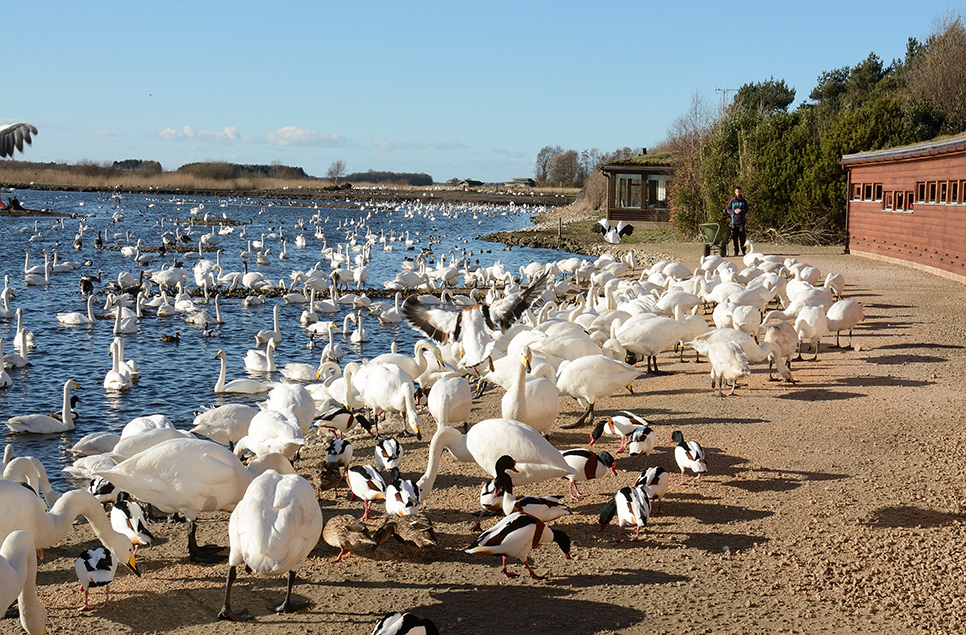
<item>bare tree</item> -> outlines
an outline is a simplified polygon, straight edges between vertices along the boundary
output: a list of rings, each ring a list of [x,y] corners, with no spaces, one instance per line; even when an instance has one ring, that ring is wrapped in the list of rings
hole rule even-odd
[[[548,181],[550,164],[553,159],[564,152],[562,148],[559,146],[546,146],[540,150],[536,158],[535,171],[535,179],[539,185],[543,185]]]
[[[966,124],[966,18],[958,11],[951,10],[935,18],[931,32],[921,50],[912,58],[909,70],[908,86],[913,98],[920,98],[933,105],[945,119],[946,131],[961,131]]]
[[[346,170],[346,165],[344,161],[340,159],[333,162],[328,169],[326,176],[336,184],[338,184],[340,179],[345,176]]]

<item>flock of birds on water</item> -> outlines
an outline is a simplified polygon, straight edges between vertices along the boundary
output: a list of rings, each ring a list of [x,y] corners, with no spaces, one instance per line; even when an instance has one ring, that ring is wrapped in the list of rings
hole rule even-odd
[[[31,456],[15,457],[11,445],[4,454],[0,482],[0,607],[17,601],[22,626],[31,635],[45,631],[46,613],[36,593],[37,552],[66,538],[77,515],[85,516],[103,546],[80,554],[75,568],[87,611],[91,587],[109,587],[119,564],[139,575],[135,554],[153,543],[146,512],[152,509],[185,517],[189,559],[206,564],[225,561],[224,549],[196,543],[196,523],[201,512],[229,512],[226,594],[218,618],[241,621],[253,618],[249,610],[232,608],[232,588],[240,566],[258,576],[287,576],[285,597],[269,611],[294,612],[308,604],[292,598],[297,571],[321,540],[338,549],[337,563],[362,547],[373,549],[390,537],[421,551],[437,544],[432,520],[419,510],[432,495],[446,449],[459,461],[475,463],[489,476],[480,489],[479,535],[464,551],[502,557],[502,574],[512,577],[507,558],[520,560],[531,578],[530,551],[554,542],[569,560],[572,540],[553,521],[569,514],[561,496],[515,496],[517,487],[566,477],[571,500],[584,498],[579,483],[617,473],[614,454],[638,455],[646,467],[634,483],[619,488],[599,514],[599,531],[616,520],[618,542],[624,528],[633,528],[636,542],[669,491],[671,473],[647,462],[659,441],[651,423],[637,413],[621,410],[594,423],[596,403],[627,389],[644,373],[658,374],[658,355],[671,350],[683,357],[686,345],[709,362],[713,396],[732,395],[755,363],[767,361],[783,381],[793,382],[790,362],[808,346],[817,358],[822,337],[852,330],[863,318],[861,304],[842,298],[845,278],[787,257],[758,253],[750,242],[740,264],[713,255],[702,259],[698,268],[663,261],[641,270],[632,251],[619,260],[607,254],[593,261],[575,258],[524,266],[517,272],[441,259],[434,268],[418,257],[383,286],[396,291],[394,302],[374,302],[352,292],[372,245],[366,240],[353,264],[349,248],[327,251],[331,267],[291,272],[304,289],[279,291],[278,300],[306,305],[298,324],[329,340],[311,351],[320,363],[291,363],[276,368],[273,355],[286,336],[276,305],[271,326],[254,333],[255,346],[245,355],[245,369],[267,379],[227,379],[227,358],[220,350],[221,369],[212,393],[264,400],[253,405],[231,403],[199,412],[190,431],[179,430],[162,413],[136,417],[118,434],[105,431],[85,435],[72,449],[77,459],[69,471],[91,485],[60,494],[51,487],[43,463]],[[137,363],[124,357],[124,335],[136,331],[138,322],[169,310],[205,327],[219,323],[219,292],[241,290],[242,302],[262,302],[273,283],[253,270],[228,274],[218,264],[199,256],[191,267],[167,266],[153,270],[137,244],[128,256],[140,271],[103,283],[99,275],[78,280],[88,311],[57,314],[60,324],[99,329],[101,321],[113,322],[112,367],[103,380],[105,390],[131,390],[138,380]],[[343,356],[336,334],[352,342],[365,341],[364,312],[376,324],[408,324],[427,337],[416,342],[412,356],[392,350],[364,362],[339,363]],[[0,319],[19,319],[12,353],[5,354],[0,339],[0,388],[12,384],[6,369],[26,366],[35,341],[12,302],[16,286],[7,275],[0,297]],[[70,431],[76,416],[72,392],[80,388],[72,377],[64,383],[61,412],[14,415],[4,422],[14,434]],[[420,413],[425,406],[435,423],[426,468],[419,480],[403,479],[399,469],[406,437],[422,440]],[[697,481],[710,467],[700,443],[675,430],[669,437],[683,486],[689,470]],[[591,425],[589,447],[608,434],[621,440],[614,453],[583,447],[560,450],[548,440],[554,429]],[[373,633],[437,633],[433,622],[406,612],[389,614],[375,625]],[[323,519],[320,498],[343,483],[363,513]],[[471,421],[473,403],[494,386],[503,391],[500,418]],[[325,458],[307,479],[295,473],[301,448],[311,442],[325,443]],[[24,285],[45,285],[52,275],[76,270],[57,268],[45,253],[45,265],[32,268],[26,255]],[[371,462],[354,457],[351,440],[366,432],[377,437]],[[556,423],[564,394],[576,399],[585,410],[576,422]],[[384,505],[384,522],[374,533],[363,521]],[[100,320],[91,310],[100,293],[111,320]],[[388,436],[386,416],[400,415],[403,430]],[[496,514],[504,517],[484,531],[482,518]],[[459,285],[474,289],[464,296],[453,291]],[[314,295],[328,292],[331,300],[316,301]],[[329,319],[348,309],[342,323]],[[176,345],[178,332],[163,337]]]

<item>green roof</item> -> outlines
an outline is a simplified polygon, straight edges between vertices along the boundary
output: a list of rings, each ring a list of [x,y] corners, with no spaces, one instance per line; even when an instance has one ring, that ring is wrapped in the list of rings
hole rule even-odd
[[[671,167],[675,166],[672,154],[668,152],[656,152],[619,160],[608,163],[607,166],[642,166]]]

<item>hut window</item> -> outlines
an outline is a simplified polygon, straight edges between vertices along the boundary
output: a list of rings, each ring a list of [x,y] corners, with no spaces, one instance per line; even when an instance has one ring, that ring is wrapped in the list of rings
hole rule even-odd
[[[950,185],[950,197],[949,199],[950,203],[957,204],[959,203],[959,182],[952,182]]]
[[[873,190],[871,184],[867,184],[864,186],[863,199],[867,201],[872,199],[872,194]]]
[[[862,187],[861,184],[855,184],[853,187],[853,193],[852,200],[860,200],[861,198]]]
[[[649,175],[647,178],[647,206],[649,209],[662,208],[667,208],[667,189],[666,185],[668,180],[666,176],[661,176]]]
[[[874,187],[874,201],[881,201],[882,199],[883,189],[881,184],[875,184]]]
[[[895,197],[895,210],[902,210],[904,207],[904,192],[896,192]]]
[[[926,192],[926,183],[919,183],[918,186],[918,199],[917,197],[918,202],[925,202]]]
[[[948,193],[948,183],[944,182],[940,184],[940,202],[944,203],[948,203],[949,201],[947,197]]]
[[[928,203],[936,203],[937,183],[934,182],[929,184],[929,194]]]
[[[883,202],[883,209],[888,210],[892,210],[893,193],[888,191],[885,195]]]
[[[616,207],[623,208],[641,209],[642,191],[642,175],[636,175],[618,174],[616,186]]]

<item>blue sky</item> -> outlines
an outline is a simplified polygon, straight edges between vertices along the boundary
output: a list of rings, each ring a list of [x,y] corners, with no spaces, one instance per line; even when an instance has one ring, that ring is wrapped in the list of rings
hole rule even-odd
[[[35,161],[157,160],[168,170],[193,161],[222,160],[241,163],[283,163],[322,177],[334,160],[344,160],[349,171],[427,172],[440,182],[455,177],[494,181],[532,175],[536,153],[547,144],[582,150],[655,145],[689,105],[696,90],[713,104],[721,99],[715,88],[736,88],[747,82],[784,78],[797,91],[796,104],[806,99],[821,72],[860,62],[872,51],[886,62],[903,57],[908,37],[925,37],[935,16],[956,5],[928,2],[649,2],[300,2],[112,2],[94,1],[33,3],[21,12],[18,42],[3,47],[6,80],[0,101],[0,122],[29,121],[41,131],[20,159]]]

